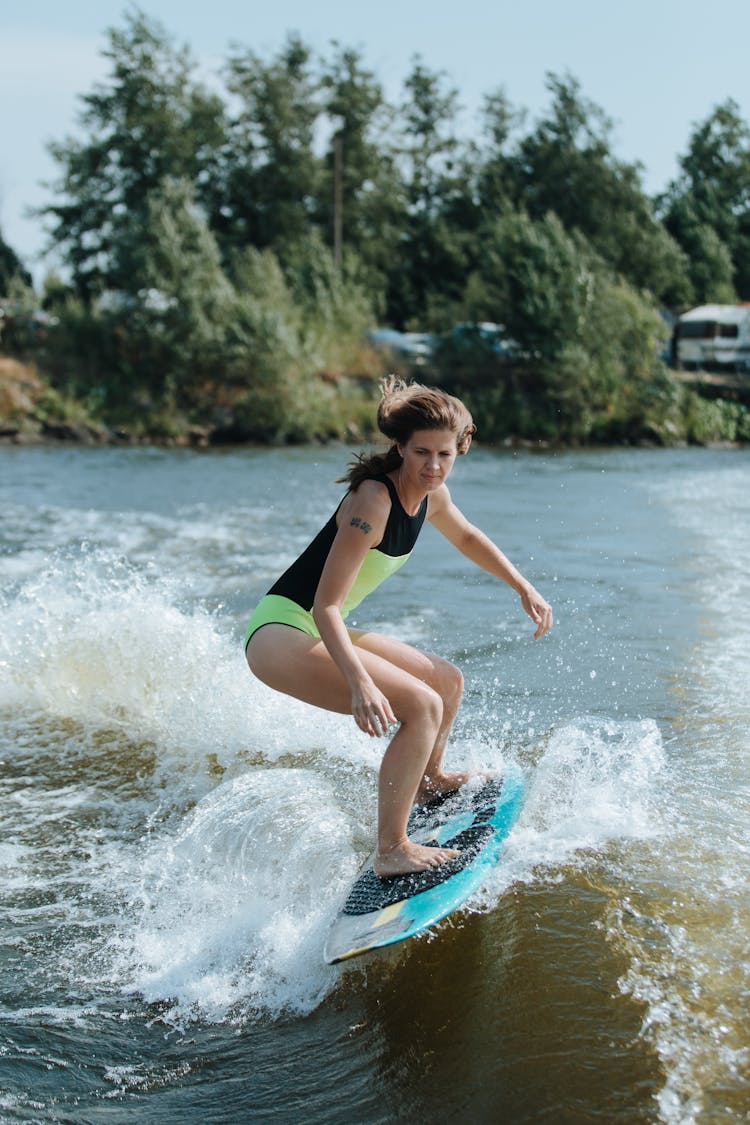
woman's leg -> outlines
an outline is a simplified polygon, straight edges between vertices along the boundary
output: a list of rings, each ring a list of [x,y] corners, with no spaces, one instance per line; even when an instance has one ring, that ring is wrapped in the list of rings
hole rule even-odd
[[[388,699],[400,724],[384,755],[379,779],[378,830],[378,854],[374,870],[382,876],[423,870],[449,860],[455,853],[449,849],[420,846],[409,841],[405,833],[408,816],[441,730],[443,719],[442,697],[426,682],[372,649],[358,644],[358,650],[365,668]],[[296,629],[280,624],[267,624],[253,634],[246,651],[249,666],[258,679],[275,689],[322,708],[344,714],[351,714],[351,693],[341,673],[322,642]]]
[[[448,738],[463,695],[463,675],[457,667],[444,659],[418,650],[411,646],[389,637],[370,632],[362,633],[352,631],[352,637],[357,647],[381,656],[400,667],[429,686],[440,695],[443,703],[443,714],[441,724],[421,779],[417,795],[417,801],[424,801],[438,794],[454,791],[468,780],[467,773],[445,773],[441,767]]]

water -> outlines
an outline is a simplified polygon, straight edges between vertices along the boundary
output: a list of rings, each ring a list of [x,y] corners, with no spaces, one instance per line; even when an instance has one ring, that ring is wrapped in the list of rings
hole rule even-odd
[[[321,962],[325,931],[374,835],[378,748],[346,718],[314,712],[253,682],[240,652],[244,622],[256,599],[324,521],[341,492],[342,448],[227,452],[6,448],[0,449],[0,879],[0,1119],[4,1122],[460,1122],[731,1122],[750,1116],[749,660],[750,460],[739,451],[615,451],[536,455],[473,450],[454,470],[452,495],[555,604],[558,623],[539,643],[511,591],[475,569],[427,527],[408,566],[360,608],[359,620],[457,660],[468,685],[448,764],[476,768],[518,761],[526,773],[529,797],[500,867],[467,908],[427,937],[336,969]]]

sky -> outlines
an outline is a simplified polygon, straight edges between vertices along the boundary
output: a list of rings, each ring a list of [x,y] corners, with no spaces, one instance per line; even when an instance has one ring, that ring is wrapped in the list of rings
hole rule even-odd
[[[477,135],[482,96],[502,88],[514,107],[526,110],[529,129],[551,104],[545,78],[550,73],[571,75],[579,81],[584,97],[600,106],[613,122],[612,147],[617,158],[642,164],[642,183],[648,193],[661,192],[678,173],[678,157],[686,151],[692,129],[728,98],[734,98],[745,121],[750,123],[750,0],[726,0],[717,8],[692,0],[629,0],[615,5],[596,0],[424,0],[316,0],[213,0],[199,5],[187,0],[141,0],[137,7],[162,24],[177,45],[188,45],[207,83],[215,80],[233,45],[250,48],[269,60],[293,31],[320,54],[329,55],[332,40],[358,49],[393,101],[399,101],[403,80],[417,54],[428,69],[445,72],[464,106],[460,124],[464,135]],[[78,123],[82,97],[108,76],[108,61],[102,57],[109,29],[123,26],[129,5],[121,0],[0,0],[0,232],[33,274],[37,285],[56,261],[43,253],[46,240],[41,221],[28,215],[28,209],[51,202],[57,167],[47,151],[48,142],[82,135]]]

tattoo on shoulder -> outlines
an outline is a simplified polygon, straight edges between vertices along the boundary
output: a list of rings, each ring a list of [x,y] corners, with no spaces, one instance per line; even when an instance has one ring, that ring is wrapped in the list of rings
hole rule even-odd
[[[362,532],[366,535],[372,530],[372,526],[368,523],[364,521],[358,516],[353,516],[349,525],[360,528]]]

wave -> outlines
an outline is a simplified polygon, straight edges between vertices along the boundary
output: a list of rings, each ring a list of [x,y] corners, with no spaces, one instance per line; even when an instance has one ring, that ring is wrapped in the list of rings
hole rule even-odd
[[[324,935],[355,872],[375,841],[376,777],[381,748],[356,730],[350,718],[316,711],[268,690],[249,677],[240,649],[241,624],[186,600],[177,583],[94,549],[56,556],[41,572],[20,582],[0,603],[0,699],[8,738],[32,721],[29,751],[49,787],[18,789],[29,807],[16,809],[17,824],[40,826],[53,807],[59,843],[52,910],[67,918],[50,966],[106,1007],[117,998],[140,996],[170,1021],[276,1018],[284,1012],[309,1013],[339,986],[343,971],[323,965]],[[500,865],[469,907],[490,912],[513,884],[535,883],[566,864],[585,864],[590,850],[601,852],[612,839],[652,837],[659,827],[658,791],[665,755],[656,723],[584,717],[531,737],[525,746],[492,745],[477,708],[475,730],[467,720],[449,753],[456,768],[502,768],[504,761],[519,759],[529,781],[526,803]],[[76,783],[60,787],[58,774],[76,755],[83,756]],[[5,856],[22,888],[23,853]]]

